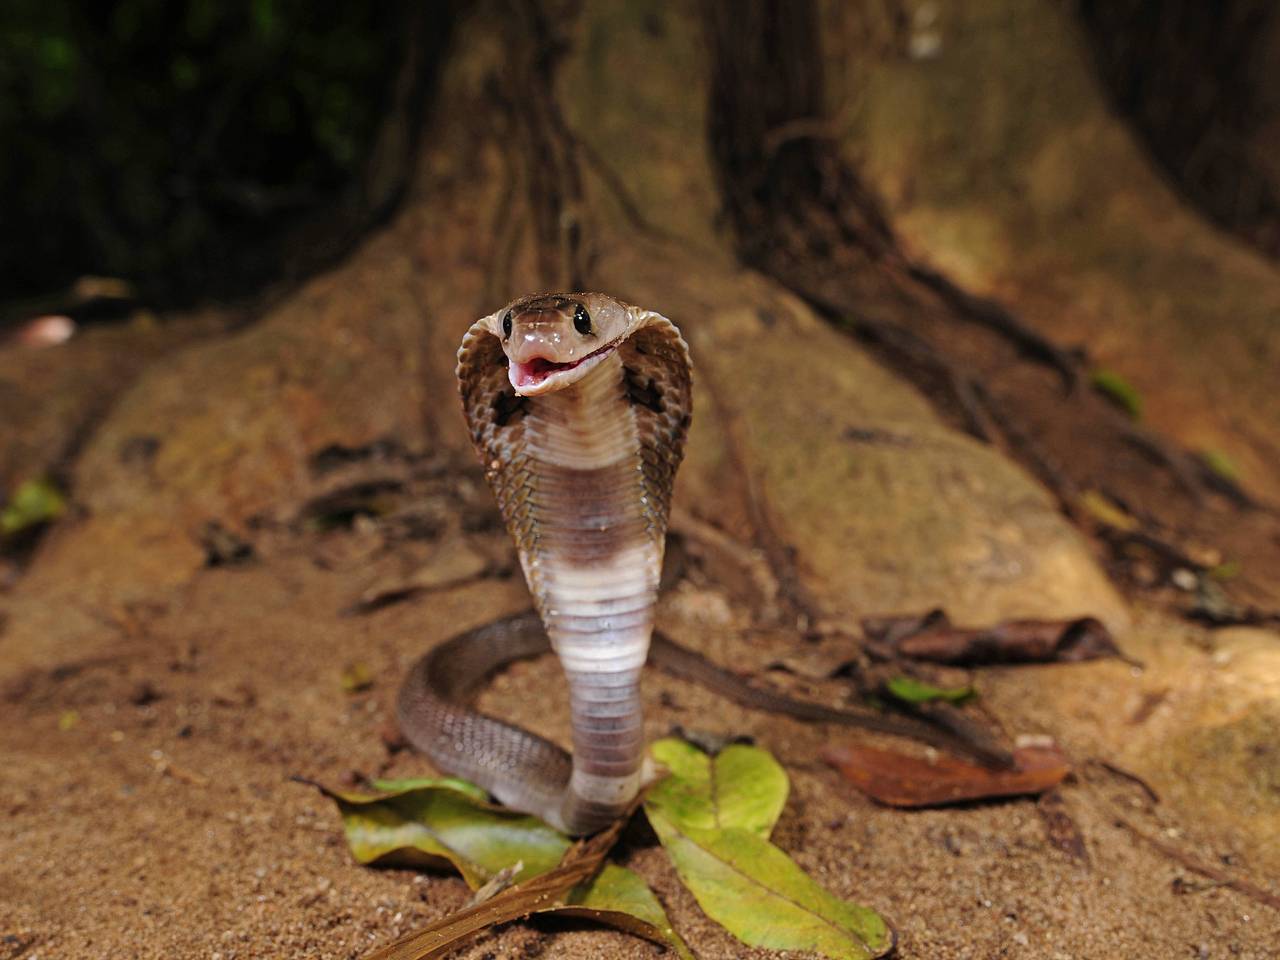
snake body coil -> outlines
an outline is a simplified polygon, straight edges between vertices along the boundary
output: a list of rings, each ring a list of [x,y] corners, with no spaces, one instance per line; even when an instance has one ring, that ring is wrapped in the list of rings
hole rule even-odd
[[[477,782],[508,806],[535,814],[570,833],[590,833],[624,812],[640,788],[644,741],[638,679],[649,649],[673,483],[692,411],[688,347],[669,319],[596,293],[526,297],[472,325],[459,350],[457,372],[465,415],[488,480],[517,549],[535,607],[568,680],[573,732],[573,758],[543,739],[460,706],[471,682],[496,664],[533,652],[517,649],[530,631],[480,631],[452,643],[450,656],[466,658],[467,669],[452,672],[441,665],[439,647],[416,665],[402,689],[398,713],[405,736],[442,768]]]

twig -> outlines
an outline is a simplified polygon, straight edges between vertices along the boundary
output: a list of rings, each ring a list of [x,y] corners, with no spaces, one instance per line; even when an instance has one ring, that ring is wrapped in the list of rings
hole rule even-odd
[[[1185,550],[1149,531],[1141,528],[1126,531],[1100,524],[1098,528],[1099,535],[1121,547],[1126,544],[1134,544],[1144,547],[1171,566],[1185,568],[1194,572],[1202,572],[1206,569],[1205,565],[1191,557]]]
[[[1110,773],[1139,787],[1153,805],[1161,802],[1158,793],[1141,777],[1102,758],[1090,758],[1087,763],[1100,767]]]
[[[1190,871],[1206,877],[1223,886],[1228,887],[1258,902],[1280,911],[1280,896],[1246,879],[1235,877],[1222,870],[1199,861],[1191,855],[1145,832],[1119,814],[1114,814],[1115,823],[1145,842],[1157,851]]]
[[[1238,482],[1211,468],[1207,462],[1201,457],[1193,457],[1195,466],[1202,480],[1208,485],[1228,498],[1237,506],[1245,509],[1275,511],[1257,500],[1240,486]]]
[[[441,956],[456,946],[459,941],[491,926],[524,917],[554,904],[574,887],[590,879],[600,868],[628,821],[643,800],[643,792],[623,816],[606,830],[577,844],[568,851],[557,868],[518,885],[506,889],[487,900],[469,906],[366,956],[363,960],[424,960]]]
[[[1187,464],[1188,457],[1185,453],[1175,448],[1157,436],[1135,425],[1126,423],[1122,425],[1120,435],[1127,442],[1142,452],[1154,462],[1166,468],[1196,504],[1204,504],[1204,488]]]

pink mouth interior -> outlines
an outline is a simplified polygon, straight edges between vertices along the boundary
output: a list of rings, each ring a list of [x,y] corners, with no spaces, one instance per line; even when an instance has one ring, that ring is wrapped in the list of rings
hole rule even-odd
[[[512,364],[514,386],[518,388],[530,387],[539,385],[555,372],[574,368],[580,364],[582,360],[566,363],[558,363],[540,357],[536,357],[527,362]]]
[[[615,346],[617,342],[611,342],[575,361],[560,363],[536,356],[525,362],[511,363],[511,381],[518,390],[539,385],[554,373],[572,369],[593,358],[606,352]]]

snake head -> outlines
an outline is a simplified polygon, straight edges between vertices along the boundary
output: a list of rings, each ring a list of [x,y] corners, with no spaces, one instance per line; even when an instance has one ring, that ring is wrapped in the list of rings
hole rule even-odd
[[[509,381],[518,395],[532,397],[561,390],[579,381],[629,337],[641,321],[636,309],[598,292],[530,296],[517,300],[481,321],[500,341],[507,360]]]

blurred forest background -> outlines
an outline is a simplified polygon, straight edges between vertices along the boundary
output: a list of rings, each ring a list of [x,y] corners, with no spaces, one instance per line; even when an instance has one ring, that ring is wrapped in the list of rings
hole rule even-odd
[[[308,226],[331,245],[374,223],[398,194],[387,185],[370,196],[371,165],[388,161],[375,149],[389,122],[400,76],[410,66],[419,100],[449,25],[465,4],[395,2],[327,8],[298,0],[255,0],[231,5],[204,0],[128,0],[99,4],[13,0],[0,13],[0,180],[6,228],[0,240],[3,316],[11,320],[23,310],[11,301],[64,289],[77,277],[88,274],[126,278],[152,304],[171,306],[247,294],[291,271],[324,262],[323,254],[295,247],[317,239]],[[1211,4],[1183,0],[1062,3],[1076,17],[1107,93],[1177,190],[1208,217],[1275,257],[1280,251],[1280,13],[1267,0],[1236,0]],[[912,13],[884,6],[907,30]],[[919,51],[928,56],[928,24]]]
[[[323,211],[331,222],[365,168],[392,99],[397,72],[407,53],[410,5],[395,3],[331,7],[266,0],[241,4],[132,1],[103,4],[17,0],[0,13],[0,135],[6,145],[0,171],[7,227],[1,252],[7,299],[56,291],[85,273],[130,280],[149,301],[168,306],[250,293],[288,269],[288,239]]]
[[[722,706],[669,679],[646,680],[648,736],[694,721],[757,737],[787,764],[795,784],[778,842],[897,922],[902,957],[1033,956],[1266,956],[1280,937],[1279,895],[1256,878],[1280,875],[1280,291],[1280,6],[1270,0],[462,0],[324,5],[295,0],[7,0],[0,9],[0,749],[8,758],[0,805],[17,827],[0,845],[0,957],[92,954],[146,956],[360,955],[372,945],[459,907],[469,895],[457,880],[354,867],[325,800],[283,779],[292,772],[333,783],[422,772],[386,733],[387,701],[407,663],[431,643],[528,600],[460,421],[452,368],[460,334],[478,317],[531,290],[599,289],[665,313],[682,326],[696,359],[696,414],[676,497],[686,575],[662,602],[658,619],[672,635],[782,690],[839,703],[852,695],[842,679],[791,668],[833,638],[860,645],[859,617],[943,610],[964,626],[1095,617],[1116,636],[1125,659],[972,671],[978,714],[1005,733],[1053,737],[1077,771],[1049,808],[1029,800],[905,814],[860,799],[818,762],[822,730]],[[496,682],[503,715],[561,741],[568,727],[546,708],[562,679],[544,662]],[[535,940],[580,957],[634,956],[622,935],[512,926],[476,947],[511,956]],[[707,959],[744,956],[640,850],[633,859]]]

